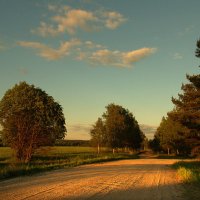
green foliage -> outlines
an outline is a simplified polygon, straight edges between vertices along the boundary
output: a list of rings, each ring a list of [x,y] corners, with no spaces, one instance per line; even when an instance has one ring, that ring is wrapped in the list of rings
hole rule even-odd
[[[22,83],[17,84],[11,89],[8,90],[0,102],[0,124],[2,125],[3,129],[2,135],[4,140],[10,147],[14,149],[16,153],[16,157],[21,161],[25,162],[29,162],[34,151],[40,146],[54,143],[55,140],[64,138],[66,130],[65,125],[65,120],[64,116],[62,112],[62,107],[58,103],[54,101],[53,97],[49,96],[45,92],[40,89],[35,87],[34,85],[30,85],[25,82],[20,82]]]
[[[198,40],[196,44],[197,48],[196,47],[196,51],[195,54],[196,52],[196,57],[199,57],[200,59],[200,40]]]
[[[162,150],[161,147],[159,138],[157,136],[153,136],[155,137],[151,140],[149,140],[149,148],[153,150],[155,152],[160,152]]]
[[[99,147],[105,145],[106,141],[106,128],[104,123],[102,119],[103,118],[98,118],[98,120],[96,122],[93,126],[93,127],[90,132],[91,136],[92,140],[91,138],[91,143],[98,146]]]
[[[178,94],[178,98],[172,98],[172,102],[173,102],[175,106],[173,111],[169,112],[167,118],[163,118],[157,131],[155,135],[155,139],[158,139],[161,148],[166,151],[166,150],[170,151],[170,149],[174,151],[177,150],[177,153],[181,153],[188,154],[192,152],[196,155],[199,151],[200,147],[200,74],[192,75],[193,76],[188,75],[186,76],[189,82],[189,83],[182,85],[182,94]],[[200,58],[200,39],[197,43],[196,56]]]
[[[159,141],[160,149],[164,150],[166,152],[170,153],[170,151],[177,154],[187,154],[188,152],[189,147],[187,147],[185,142],[185,138],[184,134],[188,132],[188,129],[184,127],[179,123],[175,121],[174,121],[169,117],[165,118],[164,116],[155,134],[155,138]]]
[[[188,133],[186,135],[185,133],[186,140],[185,140],[188,145],[189,145],[191,149],[198,147],[200,147],[200,74],[196,74],[198,75],[191,75],[193,76],[187,75],[188,82],[190,83],[184,84],[183,84],[181,90],[182,88],[183,93],[179,95],[178,99],[172,98],[172,102],[175,104],[175,108],[173,112],[168,113],[168,114],[172,119],[173,120],[181,124],[188,129]],[[200,58],[200,39],[197,43],[196,56]]]
[[[179,94],[179,98],[178,99],[172,98],[172,102],[176,105],[175,106],[174,112],[168,114],[172,117],[172,119],[177,121],[190,130],[190,134],[198,137],[200,132],[200,82],[200,74],[196,75],[191,76],[187,75],[187,79],[191,82],[190,83],[182,85],[183,94]]]
[[[134,149],[139,149],[144,139],[144,135],[141,131],[139,127],[138,123],[130,112],[126,109],[121,106],[113,104],[108,104],[110,105],[106,106],[106,111],[103,115],[103,119],[99,118],[91,131],[92,140],[95,140],[108,146],[112,148],[119,148],[128,147]]]

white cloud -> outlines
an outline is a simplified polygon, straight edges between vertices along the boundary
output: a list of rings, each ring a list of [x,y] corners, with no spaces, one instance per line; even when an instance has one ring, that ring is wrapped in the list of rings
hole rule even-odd
[[[183,56],[179,53],[175,53],[173,56],[174,59],[177,60],[183,59]]]
[[[53,21],[57,22],[58,26],[57,32],[58,31],[59,33],[63,33],[66,31],[71,34],[75,34],[76,30],[79,28],[83,30],[88,31],[91,29],[90,23],[93,22],[94,22],[98,19],[92,14],[94,13],[87,11],[79,9],[73,9],[71,10],[70,10],[64,15],[63,16],[59,15],[53,17]]]
[[[48,4],[48,10],[56,13],[62,13],[62,12],[70,10],[72,8],[70,6],[64,5],[64,6],[59,4],[59,3],[55,4]]]
[[[87,56],[87,53],[83,52],[80,52],[79,50],[79,52],[75,59],[81,61],[86,60]]]
[[[75,39],[72,40],[64,42],[61,43],[59,48],[55,49],[43,44],[38,42],[20,41],[18,43],[19,46],[35,49],[38,51],[37,54],[42,57],[48,60],[56,60],[61,58],[65,56],[68,56],[72,50],[74,46],[80,45],[82,43],[79,40]]]
[[[97,50],[97,51],[92,53],[92,54],[89,58],[89,59],[92,64],[109,65],[113,66],[122,67],[124,66],[122,62],[121,64],[121,60],[122,56],[120,52],[118,51],[111,51],[107,49],[100,49],[102,50]]]
[[[141,129],[148,139],[153,139],[155,133],[157,129],[157,127],[156,126],[152,126],[143,124],[140,124],[140,127]]]
[[[154,48],[147,48],[146,47],[136,50],[131,51],[124,53],[123,54],[123,61],[124,63],[129,65],[130,64],[134,63],[144,58],[145,57],[146,57],[153,53],[158,49]]]
[[[92,54],[90,58],[89,58],[92,63],[94,64],[109,65],[119,67],[129,67],[136,62],[153,53],[156,51],[156,48],[142,48],[137,50],[125,52],[115,51],[111,51],[107,49],[99,50],[93,53]]]
[[[93,49],[95,48],[99,49],[102,48],[100,49],[105,48],[105,46],[98,44],[95,43],[91,41],[86,41],[85,44],[86,48]]]
[[[4,42],[0,41],[0,51],[6,50],[7,48],[7,47]]]
[[[105,26],[110,29],[115,29],[120,26],[120,25],[126,21],[126,18],[123,17],[123,15],[117,12],[106,12],[105,15],[106,15]]]
[[[18,45],[26,48],[30,48],[35,49],[36,52],[39,56],[44,58],[48,60],[57,60],[67,56],[72,53],[72,56],[75,60],[84,61],[91,63],[93,65],[111,66],[118,67],[130,67],[136,62],[148,56],[156,51],[156,48],[143,48],[136,50],[124,52],[125,51],[111,50],[110,50],[99,44],[97,44],[91,41],[81,41],[77,39],[73,39],[68,41],[62,42],[58,48],[53,48],[47,45],[37,42],[24,41],[20,41],[19,40]]]
[[[58,30],[55,29],[53,25],[46,24],[45,22],[40,22],[40,26],[36,29],[31,30],[31,32],[35,34],[39,34],[41,36],[45,37],[49,35],[52,36],[56,36],[58,34]]]
[[[49,4],[51,5],[48,5],[48,9],[49,11],[54,13],[55,15],[49,19],[49,23],[45,22],[40,22],[40,26],[37,28],[31,31],[33,33],[38,34],[44,37],[49,36],[47,35],[54,36],[67,32],[68,33],[72,35],[76,33],[78,30],[89,31],[95,31],[100,30],[104,27],[108,28],[109,29],[115,29],[119,27],[120,25],[126,21],[125,17],[121,14],[115,11],[109,11],[111,12],[103,11],[90,11],[82,9],[74,9],[68,6],[54,5]]]

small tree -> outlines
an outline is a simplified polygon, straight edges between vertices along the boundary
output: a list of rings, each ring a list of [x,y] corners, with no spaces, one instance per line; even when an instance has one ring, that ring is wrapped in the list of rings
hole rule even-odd
[[[92,139],[91,138],[93,144],[97,145],[98,153],[99,155],[100,151],[100,147],[104,145],[105,145],[106,141],[105,135],[106,137],[106,131],[104,123],[102,119],[103,118],[98,118],[98,119],[94,125],[93,126],[93,127],[90,132]]]
[[[54,143],[55,140],[64,138],[66,132],[65,123],[65,119],[62,111],[62,107],[58,103],[54,101],[53,97],[47,95],[45,91],[35,87],[34,85],[30,85],[25,82],[20,82],[22,83],[17,84],[11,89],[8,90],[0,102],[0,123],[3,128],[2,135],[8,145],[15,150],[17,159],[24,162],[29,162],[35,149],[42,145],[48,145]]]

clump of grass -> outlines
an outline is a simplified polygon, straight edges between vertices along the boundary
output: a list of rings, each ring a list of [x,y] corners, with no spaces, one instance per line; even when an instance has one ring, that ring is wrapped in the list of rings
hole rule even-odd
[[[176,169],[177,169],[178,174],[182,179],[184,182],[191,183],[196,183],[200,184],[200,161],[181,161],[176,163],[172,166]]]

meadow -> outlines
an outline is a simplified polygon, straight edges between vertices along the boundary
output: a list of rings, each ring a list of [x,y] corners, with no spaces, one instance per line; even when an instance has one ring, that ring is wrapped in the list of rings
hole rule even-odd
[[[86,164],[116,160],[123,159],[130,159],[137,158],[137,153],[129,153],[119,152],[114,154],[107,148],[102,148],[100,154],[97,153],[97,149],[92,147],[64,147],[56,146],[54,147],[42,147],[37,150],[34,154],[32,158],[30,163],[26,164],[17,162],[15,158],[13,150],[8,147],[0,147],[0,179],[4,179],[6,178],[27,175],[31,175],[35,173],[46,171],[50,170],[76,166]]]

